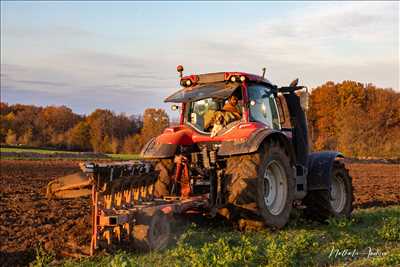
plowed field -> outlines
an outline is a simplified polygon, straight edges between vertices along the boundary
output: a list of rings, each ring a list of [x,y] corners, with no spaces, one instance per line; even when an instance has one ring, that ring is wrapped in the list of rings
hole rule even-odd
[[[16,160],[1,160],[0,173],[0,266],[26,265],[34,259],[36,247],[40,246],[46,251],[51,251],[59,257],[88,254],[90,239],[90,199],[60,200],[48,201],[45,196],[47,183],[56,177],[72,173],[78,171],[77,161],[60,160],[46,161]],[[383,206],[400,203],[400,165],[396,164],[360,163],[346,163],[352,176],[356,199],[355,204],[357,208],[376,206]]]
[[[350,174],[353,178],[353,184],[355,192],[355,208],[378,206],[385,206],[400,203],[400,164],[381,164],[373,163],[369,164],[363,163],[351,163],[346,165],[350,172]]]
[[[34,248],[40,244],[45,251],[53,251],[59,255],[73,255],[77,253],[88,253],[88,245],[90,241],[90,199],[58,200],[48,201],[45,196],[47,183],[56,177],[75,172],[79,170],[76,161],[15,161],[1,160],[0,197],[0,266],[26,265],[33,260],[35,253]]]

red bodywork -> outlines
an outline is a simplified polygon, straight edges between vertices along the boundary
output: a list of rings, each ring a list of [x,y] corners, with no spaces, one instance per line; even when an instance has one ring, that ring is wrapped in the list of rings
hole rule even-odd
[[[230,129],[221,136],[209,137],[211,136],[198,131],[192,127],[185,124],[186,103],[182,103],[180,115],[180,125],[175,127],[166,128],[162,134],[156,138],[156,144],[190,145],[202,142],[218,142],[238,140],[243,141],[247,140],[252,134],[252,133],[258,129],[267,127],[263,124],[258,122],[249,122],[249,108],[243,105],[242,115],[242,122]],[[223,76],[225,81],[229,81],[233,75],[238,77],[243,76],[247,79],[242,84],[242,103],[248,103],[247,85],[248,81],[266,84],[271,84],[268,80],[260,76],[246,73],[244,72],[225,72]],[[191,80],[191,86],[183,90],[192,90],[193,86],[197,85],[200,80],[199,76],[204,76],[208,74],[204,74],[202,75],[189,75],[181,78],[181,84],[184,85],[187,80]]]
[[[258,129],[267,127],[263,124],[258,122],[242,122],[228,130],[226,133],[220,136],[210,137],[211,136],[199,132],[193,128],[186,125],[182,125],[175,127],[166,128],[162,134],[156,138],[156,143],[159,144],[190,145],[197,143],[206,142],[218,142],[238,140],[245,141]]]

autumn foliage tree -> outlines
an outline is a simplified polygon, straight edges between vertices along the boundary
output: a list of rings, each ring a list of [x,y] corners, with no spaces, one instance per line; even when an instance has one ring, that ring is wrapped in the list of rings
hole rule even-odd
[[[169,123],[169,118],[167,114],[164,109],[158,109],[150,108],[145,110],[143,117],[143,127],[141,131],[141,138],[142,144],[143,144],[147,143],[150,139],[162,133],[165,128],[168,127]]]
[[[128,136],[126,137],[123,142],[122,151],[125,153],[131,154],[135,153],[139,153],[142,147],[142,143],[140,134],[134,134],[130,136]]]
[[[52,106],[43,108],[39,117],[45,128],[41,131],[44,135],[46,143],[50,143],[51,145],[56,146],[60,145],[64,147],[67,142],[67,137],[66,139],[65,133],[75,125],[79,120],[79,116],[73,113],[71,109],[64,106],[58,107]]]
[[[113,153],[138,153],[144,144],[154,137],[159,135],[169,124],[169,118],[166,112],[161,109],[150,108],[145,110],[143,116],[128,116],[124,114],[117,114],[107,109],[98,109],[87,116],[82,116],[74,113],[68,107],[62,106],[39,107],[28,105],[0,103],[0,142],[13,145],[20,144],[37,147],[49,147],[69,149],[81,151],[91,151]],[[378,88],[371,84],[364,84],[353,81],[345,81],[341,83],[328,82],[316,88],[311,91],[309,106],[307,113],[310,142],[313,150],[337,150],[343,152],[346,156],[361,157],[371,156],[380,157],[400,157],[400,93],[389,89]]]
[[[109,144],[112,134],[112,128],[113,114],[110,110],[96,109],[94,112],[89,115],[86,119],[87,122],[90,127],[90,142],[92,147],[95,152],[110,152],[110,144]]]
[[[108,110],[98,109],[86,117],[73,113],[72,110],[64,106],[58,107],[54,106],[44,107],[39,107],[28,105],[19,105],[21,104],[9,105],[6,103],[1,103],[0,120],[0,142],[12,145],[18,144],[34,147],[60,148],[81,151],[91,151],[113,153],[118,153],[123,152],[123,147],[125,139],[135,134],[138,134],[143,124],[142,120],[140,116],[133,116],[129,117],[124,114],[116,114]]]
[[[89,124],[85,121],[82,121],[78,123],[67,133],[68,139],[68,143],[69,149],[75,150],[86,151],[91,151],[92,149],[91,143],[89,141],[91,136]]]
[[[390,89],[383,89],[377,88],[371,84],[366,85],[352,81],[346,81],[336,84],[330,81],[312,90],[310,101],[310,107],[308,111],[308,122],[310,131],[310,135],[314,150],[338,150],[349,156],[360,157],[372,156],[379,157],[400,157],[400,142],[398,142],[400,135],[400,94]]]
[[[145,110],[143,117],[143,124],[141,129],[139,133],[134,134],[125,138],[123,144],[123,151],[127,153],[136,153],[140,152],[141,148],[152,138],[157,136],[162,133],[165,128],[169,126],[169,118],[167,114],[163,109],[158,109],[150,108]]]
[[[15,132],[11,129],[9,129],[6,136],[5,140],[6,144],[12,145],[16,144],[17,139],[16,136]]]

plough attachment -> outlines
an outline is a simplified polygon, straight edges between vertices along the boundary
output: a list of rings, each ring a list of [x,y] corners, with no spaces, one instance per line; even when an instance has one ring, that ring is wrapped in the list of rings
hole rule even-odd
[[[157,198],[154,194],[155,184],[159,173],[154,170],[150,162],[135,162],[137,163],[108,165],[93,165],[92,178],[93,176],[93,190],[92,194],[93,204],[93,227],[91,249],[92,256],[96,250],[101,249],[113,250],[120,247],[133,248],[145,251],[162,249],[167,245],[170,238],[170,216],[176,213],[181,213],[189,209],[204,207],[207,203],[207,196],[198,196],[183,200],[179,197],[171,197]]]
[[[74,198],[84,196],[88,196],[92,193],[91,182],[90,177],[83,172],[78,172],[73,174],[61,177],[54,180],[50,182],[47,186],[47,190],[46,195],[49,199],[54,198]],[[81,168],[84,172],[84,165],[81,164]]]
[[[90,253],[92,256],[98,249],[104,249],[108,251],[113,251],[121,248],[148,251],[162,249],[169,243],[171,231],[170,220],[172,215],[176,213],[182,213],[190,209],[204,208],[208,203],[208,195],[192,196],[193,197],[170,196],[158,197],[154,195],[158,172],[154,170],[151,162],[137,161],[105,164],[95,164],[91,163],[81,164],[82,171],[79,175],[82,179],[78,180],[78,174],[63,177],[49,184],[48,194],[58,197],[64,197],[72,191],[82,191],[76,195],[82,196],[86,194],[89,186],[92,198],[92,237]],[[75,183],[75,187],[70,184],[68,178]],[[56,191],[54,184],[58,185]]]

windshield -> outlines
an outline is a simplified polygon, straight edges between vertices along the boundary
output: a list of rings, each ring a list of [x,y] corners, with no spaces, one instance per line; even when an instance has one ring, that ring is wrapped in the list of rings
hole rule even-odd
[[[205,99],[199,100],[190,103],[189,109],[188,120],[194,127],[201,131],[209,131],[210,125],[213,117],[216,111],[222,109],[223,100],[220,100],[209,98]]]
[[[224,95],[219,94],[200,99],[195,99],[189,102],[186,110],[185,121],[201,132],[211,133],[211,136],[215,136],[219,132],[230,127],[229,125],[236,121],[242,120],[242,88],[234,86],[235,90],[227,94],[224,91]],[[216,92],[212,92],[213,95]]]

